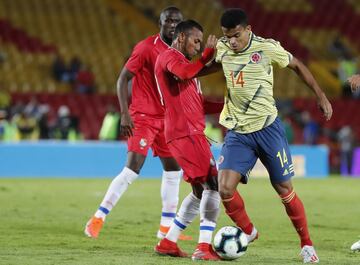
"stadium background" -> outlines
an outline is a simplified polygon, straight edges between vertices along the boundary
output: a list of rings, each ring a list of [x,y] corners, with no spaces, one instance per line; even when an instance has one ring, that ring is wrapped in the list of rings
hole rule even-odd
[[[311,92],[294,73],[287,69],[281,71],[275,69],[275,87],[274,92],[281,115],[285,122],[291,145],[324,145],[329,151],[327,172],[360,175],[360,170],[357,166],[360,153],[354,149],[354,164],[346,170],[346,160],[352,160],[351,151],[342,150],[342,146],[347,142],[355,148],[360,137],[360,117],[357,106],[358,96],[344,92],[344,77],[358,71],[358,61],[360,42],[357,32],[360,21],[360,2],[355,0],[336,0],[331,2],[324,0],[246,0],[239,2],[231,0],[205,0],[196,2],[196,9],[192,1],[142,0],[127,1],[111,0],[54,1],[48,0],[0,0],[0,108],[1,130],[1,136],[5,143],[24,139],[31,140],[51,138],[77,140],[97,140],[103,119],[110,105],[118,108],[115,85],[119,71],[138,41],[158,31],[158,17],[162,8],[172,4],[182,9],[185,17],[198,20],[205,27],[205,34],[214,33],[220,37],[219,16],[225,7],[241,7],[247,11],[254,32],[260,36],[273,38],[281,42],[284,47],[306,63],[333,103],[334,115],[330,122],[325,122]],[[202,79],[204,95],[220,101],[225,90],[222,72]],[[63,130],[61,120],[68,115],[71,121],[68,127]],[[21,127],[25,122],[25,133],[18,133],[16,127]],[[8,133],[4,133],[4,123],[10,124]],[[23,111],[27,117],[23,119],[18,117]],[[349,136],[349,127],[353,137]],[[345,133],[345,138],[339,135]]]
[[[110,180],[97,177],[114,177],[125,163],[126,144],[119,141],[99,141],[99,132],[105,115],[112,104],[119,111],[115,90],[115,83],[121,68],[136,42],[158,31],[157,23],[160,10],[169,5],[177,5],[187,18],[198,20],[205,27],[205,34],[214,33],[220,36],[219,17],[226,7],[241,7],[248,13],[253,30],[257,35],[277,39],[287,49],[306,63],[333,104],[334,115],[330,122],[324,121],[311,92],[289,69],[275,70],[275,95],[282,118],[286,125],[296,162],[298,175],[321,179],[295,179],[297,190],[306,204],[309,223],[320,258],[324,264],[359,264],[359,256],[349,252],[349,247],[359,236],[359,200],[360,152],[358,148],[360,136],[359,96],[344,92],[343,73],[360,72],[358,62],[360,47],[360,0],[172,0],[0,0],[0,247],[0,264],[119,264],[191,264],[190,262],[158,257],[153,252],[160,209],[159,179],[141,179],[133,184],[109,219],[101,238],[97,241],[90,241],[82,235],[83,226],[103,196]],[[261,230],[261,237],[241,260],[246,264],[299,264],[296,236],[267,180],[255,179],[242,190],[249,212]],[[224,81],[221,73],[202,79],[203,94],[213,99],[221,100],[224,90]],[[151,177],[160,176],[161,170],[159,160],[148,157],[141,175]],[[218,226],[231,224],[222,211]],[[192,252],[195,242],[183,243],[185,251]],[[196,237],[197,229],[196,225],[189,227],[188,233]],[[189,187],[182,183],[180,196],[184,197]],[[346,171],[346,165],[353,153],[352,167]],[[265,176],[260,165],[255,171],[256,175]],[[215,145],[212,150],[217,154],[220,147]],[[351,144],[350,156],[345,144]],[[75,73],[69,70],[70,64],[75,68]],[[65,65],[67,71],[58,72]],[[83,78],[77,77],[81,69]]]

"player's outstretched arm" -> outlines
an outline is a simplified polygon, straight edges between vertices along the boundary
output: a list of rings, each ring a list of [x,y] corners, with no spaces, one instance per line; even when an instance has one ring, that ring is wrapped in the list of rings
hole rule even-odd
[[[288,66],[291,69],[296,72],[299,77],[306,83],[308,87],[312,89],[315,94],[317,98],[318,104],[320,108],[324,114],[326,120],[330,120],[333,112],[331,104],[322,90],[309,70],[301,61],[294,57],[293,57]]]
[[[215,54],[215,50],[217,41],[216,37],[213,35],[209,35],[204,51],[202,54],[201,58],[199,58],[196,62],[192,63],[182,62],[183,61],[174,60],[168,63],[167,67],[169,72],[173,73],[176,76],[181,80],[186,80],[194,78],[206,64],[212,61]]]
[[[132,128],[134,128],[133,122],[129,113],[128,108],[128,82],[132,79],[134,75],[125,67],[124,67],[121,72],[119,77],[117,81],[117,93],[121,111],[121,115],[120,134],[124,136],[131,136],[133,135]]]
[[[222,69],[222,65],[221,64],[214,61],[213,61],[209,63],[211,64],[206,64],[206,67],[203,67],[200,72],[195,76],[199,77],[204,76],[220,71]]]
[[[356,90],[360,90],[360,74],[356,74],[358,75],[354,75],[349,78],[348,81],[350,83],[351,89],[354,93]]]

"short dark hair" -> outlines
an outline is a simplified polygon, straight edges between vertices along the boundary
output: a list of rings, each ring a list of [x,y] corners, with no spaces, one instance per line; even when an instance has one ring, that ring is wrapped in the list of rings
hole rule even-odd
[[[170,12],[181,13],[180,9],[175,6],[169,6],[165,8],[160,12],[160,16],[164,14],[166,12]]]
[[[203,29],[201,25],[197,22],[193,20],[186,20],[181,22],[176,26],[174,34],[173,39],[176,39],[181,32],[185,33],[186,35],[191,29],[195,28],[203,32]]]
[[[248,21],[246,13],[241,9],[237,8],[230,8],[232,9],[228,9],[222,14],[221,19],[221,25],[222,27],[230,29],[231,28],[235,28],[237,25],[241,25],[245,27],[248,25]]]
[[[182,17],[182,14],[179,8],[178,8],[174,6],[169,6],[167,7],[161,11],[159,18],[159,23],[161,26],[161,21],[166,19],[167,13],[166,15],[167,11],[169,14],[174,13],[179,13],[181,16]],[[181,17],[181,21],[182,19]]]

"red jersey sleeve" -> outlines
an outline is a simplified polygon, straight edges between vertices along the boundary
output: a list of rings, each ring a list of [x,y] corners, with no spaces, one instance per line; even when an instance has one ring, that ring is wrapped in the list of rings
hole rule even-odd
[[[140,43],[135,46],[130,57],[126,63],[125,66],[131,73],[135,74],[143,67],[144,63],[145,50],[144,45],[141,41]]]
[[[172,73],[180,79],[182,80],[186,80],[194,78],[212,57],[214,53],[214,49],[211,49],[207,48],[200,59],[193,63],[186,60],[184,60],[184,56],[174,52],[171,54],[174,55],[170,57],[166,66],[168,71]]]

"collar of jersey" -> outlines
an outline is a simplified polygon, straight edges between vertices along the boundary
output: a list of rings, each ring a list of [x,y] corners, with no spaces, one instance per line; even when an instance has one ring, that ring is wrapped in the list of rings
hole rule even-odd
[[[157,41],[158,40],[159,40],[168,47],[170,47],[161,37],[160,32],[159,34],[158,32],[157,37],[154,42],[155,45]]]
[[[242,53],[248,50],[250,47],[252,43],[253,37],[254,36],[253,32],[250,32],[250,37],[248,43],[241,51],[235,53]]]

